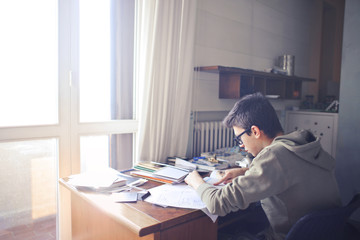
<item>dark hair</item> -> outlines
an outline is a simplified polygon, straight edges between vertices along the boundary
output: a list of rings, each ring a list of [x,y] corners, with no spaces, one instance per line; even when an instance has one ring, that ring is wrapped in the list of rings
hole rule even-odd
[[[225,118],[224,117],[223,123],[226,127],[231,128],[235,126],[245,129],[250,129],[254,125],[264,132],[268,137],[273,138],[279,133],[283,131],[282,127],[280,123],[277,115],[273,107],[267,98],[260,93],[256,93],[247,95],[240,99],[234,106]]]

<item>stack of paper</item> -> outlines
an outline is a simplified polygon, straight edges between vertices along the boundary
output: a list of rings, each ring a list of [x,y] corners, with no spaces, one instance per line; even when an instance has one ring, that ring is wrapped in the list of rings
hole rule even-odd
[[[68,183],[80,190],[97,191],[104,191],[109,190],[126,185],[126,178],[121,177],[118,171],[114,169],[110,168],[105,168],[100,170],[82,173],[69,176]]]

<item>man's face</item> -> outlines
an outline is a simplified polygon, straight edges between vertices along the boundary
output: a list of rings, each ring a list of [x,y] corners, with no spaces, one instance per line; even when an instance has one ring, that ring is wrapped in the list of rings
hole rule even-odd
[[[238,135],[243,134],[239,138],[243,144],[239,146],[244,148],[246,152],[252,153],[251,154],[255,157],[262,149],[262,144],[258,141],[261,141],[259,139],[254,132],[253,125],[252,127],[248,132],[244,133],[245,129],[238,127],[234,126],[233,128],[235,136],[240,136]],[[250,137],[248,134],[250,131]]]

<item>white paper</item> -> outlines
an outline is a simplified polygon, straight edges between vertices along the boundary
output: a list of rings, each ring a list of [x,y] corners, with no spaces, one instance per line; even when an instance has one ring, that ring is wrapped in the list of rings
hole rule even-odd
[[[205,208],[206,206],[201,200],[194,189],[186,184],[181,184],[172,185],[168,184],[164,184],[154,188],[150,189],[151,194],[145,201],[155,204],[169,206],[182,208],[199,209]]]
[[[207,208],[202,208],[204,209],[201,209],[206,215],[210,217],[211,220],[215,223],[218,217],[218,215],[212,214],[211,214]]]
[[[210,213],[205,205],[194,189],[185,183],[180,183],[182,184],[177,184],[173,185],[169,184],[164,184],[149,190],[151,194],[145,201],[154,204],[162,206],[166,206],[182,208],[197,209],[201,210],[210,217],[213,222],[215,222],[218,216]],[[208,177],[203,179],[210,184],[218,180],[210,177]],[[220,188],[224,185],[216,186]]]
[[[225,172],[226,171],[220,170],[216,170],[212,171],[212,172],[209,177],[205,177],[204,180],[206,182],[210,184],[213,184],[217,182],[224,176]],[[220,186],[221,187],[225,185],[226,184],[222,183],[217,186]]]

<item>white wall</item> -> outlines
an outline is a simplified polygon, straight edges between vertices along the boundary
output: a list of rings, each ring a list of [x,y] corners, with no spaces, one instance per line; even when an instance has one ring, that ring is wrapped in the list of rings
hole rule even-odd
[[[360,0],[346,0],[345,5],[344,31],[343,36],[342,63],[341,74],[340,97],[338,136],[337,154],[336,158],[337,162],[337,175],[343,200],[346,204],[356,192],[360,192],[360,145],[359,141],[360,137],[360,109],[359,105],[360,101],[360,97],[359,93],[360,89],[360,33],[359,29],[360,23]],[[360,211],[357,218],[360,220]]]
[[[295,75],[305,77],[317,77],[311,76],[312,62],[311,56],[314,36],[315,1],[309,0],[199,0],[197,14],[197,28],[195,52],[195,66],[202,66],[220,65],[224,66],[246,68],[263,71],[274,66],[278,57],[283,54],[290,54],[295,56]],[[192,111],[229,111],[237,100],[218,99],[218,74],[200,73],[196,72],[194,78],[194,93]],[[278,108],[283,109],[288,105],[299,105],[299,101],[287,103],[275,102]],[[304,85],[303,92],[309,87]]]
[[[311,0],[199,0],[195,57],[195,66],[219,65],[254,69],[261,70],[272,67],[278,55],[286,53],[295,55],[295,75],[306,77],[318,78],[313,69],[319,68],[316,57],[311,55],[319,46],[315,44],[319,28],[315,23],[318,16],[316,12],[319,8],[318,1]],[[342,60],[337,155],[337,175],[343,200],[347,203],[355,192],[360,192],[360,141],[360,111],[359,107],[360,97],[359,93],[360,87],[360,34],[359,30],[360,20],[360,0],[346,0]],[[232,107],[236,100],[218,99],[218,78],[217,74],[195,73],[194,86],[193,111],[206,111],[206,118],[211,118],[211,111],[220,111],[224,114]],[[285,103],[277,101],[272,104],[278,109],[297,104],[296,102]],[[315,91],[312,85],[304,84],[303,89],[303,94]]]

